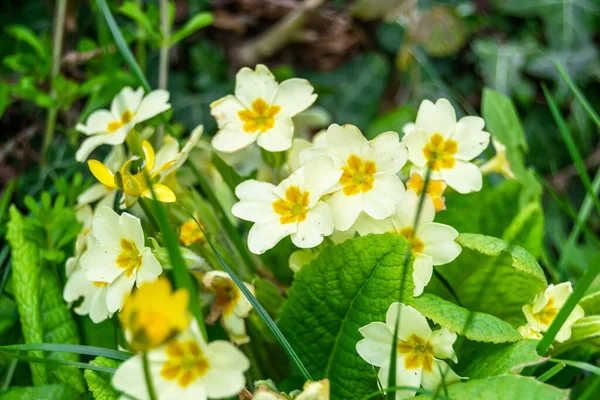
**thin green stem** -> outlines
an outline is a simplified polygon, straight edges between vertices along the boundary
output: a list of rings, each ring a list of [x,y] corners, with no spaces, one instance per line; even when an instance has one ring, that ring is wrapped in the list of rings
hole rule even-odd
[[[600,118],[598,115],[589,103],[583,94],[568,74],[563,68],[560,62],[555,61],[555,66],[559,73],[563,79],[586,110],[594,122],[600,127]]]
[[[0,350],[19,351],[27,351],[36,350],[52,352],[62,352],[93,356],[99,356],[121,360],[128,360],[133,354],[127,352],[116,350],[99,347],[83,345],[76,345],[53,343],[33,343],[31,344],[21,344],[0,346]]]
[[[600,272],[600,253],[597,253],[595,257],[594,256],[595,263],[589,266],[574,288],[572,293],[567,300],[538,344],[536,348],[540,355],[545,355],[556,336],[579,301],[582,298],[592,282]]]
[[[146,74],[146,43],[143,38],[144,30],[141,24],[138,21],[136,24],[137,37],[136,46],[136,57],[140,66],[142,73]],[[134,0],[141,10],[143,6],[142,0]]]
[[[160,8],[161,43],[160,45],[159,58],[158,88],[166,90],[168,86],[169,56],[171,29],[171,23],[169,13],[169,0],[159,0]],[[162,142],[164,131],[164,125],[160,125],[157,130],[155,137],[155,145],[159,146]]]
[[[554,366],[548,370],[546,371],[537,378],[537,380],[541,382],[545,382],[551,378],[563,369],[565,368],[566,364],[562,363],[559,363]]]
[[[82,362],[74,361],[52,358],[42,358],[23,355],[14,352],[0,351],[0,357],[2,357],[10,359],[14,359],[49,365],[64,365],[83,369],[87,369],[114,374],[116,369]]]
[[[66,10],[66,0],[58,0],[55,11],[52,61],[50,81],[51,86],[54,78],[58,75],[60,68],[64,30],[64,25]],[[46,127],[42,147],[42,164],[46,166],[47,160],[47,153],[53,138],[58,112],[57,107],[53,105],[48,110],[46,122]],[[53,89],[51,92],[53,97],[56,97]]]
[[[151,211],[146,199],[144,199],[140,198],[138,201],[145,215],[148,219],[151,224],[158,233],[160,231],[160,227],[154,216]]]
[[[142,352],[142,359],[144,375],[149,397],[150,400],[158,400],[152,380],[147,352]]]
[[[0,387],[0,392],[7,390],[10,385],[11,382],[15,372],[18,361],[17,359],[13,359],[10,365],[8,370],[3,384],[1,388]]]

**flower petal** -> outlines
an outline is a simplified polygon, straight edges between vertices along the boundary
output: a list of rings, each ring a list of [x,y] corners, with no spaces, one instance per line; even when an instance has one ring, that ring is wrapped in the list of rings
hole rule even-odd
[[[422,130],[417,129],[408,134],[404,137],[402,141],[406,145],[408,153],[408,159],[415,165],[419,167],[424,167],[427,162],[423,150],[425,146],[429,143],[429,134]]]
[[[310,82],[304,79],[293,78],[285,81],[280,84],[276,95],[273,101],[273,105],[277,105],[282,107],[286,114],[292,117],[310,107],[315,102],[317,95],[313,93],[314,89]]]
[[[247,370],[250,366],[250,362],[244,353],[227,341],[221,340],[216,340],[208,344],[207,349],[207,356],[212,367],[221,370],[227,370],[240,373]],[[226,396],[214,396],[217,397],[228,397]]]
[[[108,285],[106,292],[106,302],[108,311],[112,313],[119,311],[123,305],[125,298],[131,291],[133,287],[135,280],[135,275],[133,274],[128,277],[126,273],[122,273],[118,278]]]
[[[360,194],[352,196],[346,196],[341,189],[326,200],[329,207],[332,217],[334,225],[337,230],[344,231],[348,230],[354,223],[363,209],[363,204],[362,195]]]
[[[370,141],[370,146],[375,150],[373,159],[376,163],[378,173],[379,172],[389,172],[395,174],[403,167],[407,160],[408,156],[408,152],[405,143],[400,142],[398,134],[395,132],[390,131],[379,134],[377,137]]]
[[[386,324],[390,327],[390,331],[394,333],[397,316],[399,316],[398,327],[398,339],[406,340],[413,334],[421,338],[426,341],[431,337],[431,331],[425,317],[412,307],[398,302],[394,302],[390,306],[386,314]]]
[[[356,345],[356,349],[360,357],[372,365],[379,367],[383,364],[385,360],[389,358],[391,347],[395,342],[393,335],[388,326],[388,325],[382,322],[373,322],[360,328],[359,332],[363,335],[364,339],[360,340]]]
[[[480,169],[472,163],[460,160],[455,160],[455,164],[453,168],[449,169],[441,169],[441,174],[442,178],[447,184],[458,192],[464,194],[481,190],[482,186],[482,175]]]
[[[255,254],[262,254],[276,245],[281,240],[292,233],[296,232],[297,228],[297,223],[280,224],[278,221],[274,223],[255,223],[249,231],[248,240],[248,246],[250,251]]]
[[[92,298],[91,305],[89,313],[90,319],[95,323],[99,323],[111,317],[113,315],[108,310],[106,302],[106,288],[100,288]]]
[[[553,306],[559,308],[564,304],[572,292],[572,287],[571,283],[567,281],[556,285],[551,285],[546,289],[545,293],[547,297],[553,299]]]
[[[134,242],[139,251],[144,248],[144,235],[140,219],[128,213],[125,212],[120,215],[119,222],[119,234],[121,238]]]
[[[137,272],[136,279],[136,285],[139,286],[144,282],[153,281],[157,279],[162,272],[162,267],[158,261],[153,254],[150,248],[145,248],[142,252],[142,264]]]
[[[419,207],[420,199],[413,190],[406,191],[400,202],[396,205],[394,214],[392,217],[392,221],[398,230],[408,227],[413,228]],[[415,224],[418,232],[419,227],[434,220],[435,214],[435,207],[430,197],[427,196],[423,199],[423,203],[419,217],[419,221]]]
[[[168,91],[162,89],[158,89],[152,91],[145,96],[139,105],[135,114],[135,119],[136,123],[142,122],[170,109],[169,99],[170,95]]]
[[[416,254],[415,259],[413,265],[413,272],[412,276],[415,287],[413,291],[413,296],[415,297],[420,296],[423,292],[424,288],[429,282],[431,278],[433,271],[433,263],[431,257],[425,254]]]
[[[83,296],[83,300],[79,306],[74,308],[75,312],[80,315],[86,315],[89,313],[95,289],[93,282],[86,278],[86,270],[80,268],[74,272],[72,274],[66,282],[63,292],[63,297],[66,302],[70,303],[76,301]]]
[[[217,122],[219,128],[222,128],[230,123],[240,124],[240,119],[238,115],[239,112],[246,109],[234,95],[228,95],[210,104],[210,112]]]
[[[342,166],[345,162],[350,154],[354,154],[360,157],[363,155],[363,151],[370,149],[367,140],[356,126],[350,124],[346,124],[342,126],[335,124],[331,124],[327,130],[326,135],[326,146],[327,152],[333,159],[335,165]]]
[[[490,140],[490,133],[483,131],[484,121],[481,117],[468,116],[460,119],[457,124],[455,133],[452,137],[453,140],[457,142],[458,148],[455,157],[462,160],[467,161],[471,160],[479,155],[488,147]]]
[[[119,249],[109,246],[96,246],[86,251],[80,259],[80,264],[83,269],[87,270],[86,275],[87,278],[92,281],[106,282],[110,283],[123,273],[123,269],[119,268],[116,263],[116,260],[120,253]]]
[[[241,219],[254,222],[267,223],[271,222],[276,223],[280,217],[274,211],[272,204],[280,198],[274,192],[275,186],[266,182],[261,182],[254,180],[248,180],[238,185],[235,192],[240,201],[233,206],[231,211],[233,215]]]
[[[306,219],[298,224],[296,232],[291,234],[292,241],[298,248],[312,248],[322,243],[324,237],[333,234],[333,224],[328,205],[323,202],[318,202],[314,207],[307,212]]]
[[[111,246],[119,250],[121,246],[120,239],[120,216],[109,207],[102,207],[97,210],[93,219],[92,226],[92,233],[94,236],[102,246]]]
[[[402,198],[405,190],[401,180],[397,175],[390,173],[376,173],[373,188],[362,195],[363,199],[363,210],[370,216],[376,219],[384,219],[394,214],[395,206]]]
[[[318,202],[322,195],[329,192],[332,187],[337,183],[342,174],[342,169],[336,168],[331,158],[326,156],[317,156],[306,163],[304,167],[304,183],[303,188],[310,192],[309,206],[311,206]]]
[[[458,233],[455,229],[448,225],[433,222],[422,225],[418,231],[418,237],[423,241],[424,245],[423,253],[429,255],[433,261],[433,265],[441,265],[449,263],[455,259],[460,254],[462,249],[460,245],[453,240],[458,237]]]
[[[294,129],[293,120],[288,116],[283,114],[275,117],[275,122],[273,128],[259,135],[257,139],[257,144],[266,150],[272,152],[276,152],[285,151],[291,148]]]
[[[212,140],[212,146],[218,151],[229,153],[237,151],[246,147],[255,142],[260,133],[249,132],[249,133],[243,130],[241,123],[235,122],[237,123],[229,123],[222,127],[215,135]]]
[[[444,384],[449,385],[459,382],[461,378],[450,368],[446,362],[440,360],[434,359],[433,367],[432,370],[428,372],[424,370],[421,380],[421,384],[425,390],[435,391]]]
[[[108,140],[108,135],[100,134],[98,135],[90,136],[83,141],[80,146],[75,155],[76,161],[80,162],[84,162],[93,151],[98,147],[103,144],[107,144]]]
[[[114,121],[115,117],[110,111],[101,109],[94,112],[88,117],[85,124],[77,124],[75,129],[89,136],[90,135],[101,133],[106,133],[108,129],[108,124]]]
[[[435,357],[442,359],[450,359],[457,363],[455,351],[454,353],[453,347],[452,347],[457,338],[457,334],[444,327],[440,329],[433,332],[429,342],[432,346]]]
[[[455,111],[451,103],[446,98],[439,98],[435,104],[428,100],[424,100],[420,105],[415,123],[418,130],[422,130],[430,134],[438,133],[446,138],[456,130],[456,116]]]
[[[394,232],[395,228],[390,217],[382,220],[377,220],[371,217],[364,213],[361,213],[354,224],[353,227],[361,236],[365,236],[372,233],[375,234],[379,234],[389,232]]]
[[[273,103],[273,100],[277,92],[278,85],[273,75],[265,65],[257,64],[255,71],[247,67],[242,68],[236,75],[236,80],[235,95],[246,108],[250,109],[253,101],[260,98],[266,101],[269,105]]]
[[[140,87],[135,91],[130,87],[124,87],[121,91],[113,100],[111,104],[111,112],[113,116],[120,119],[123,113],[128,110],[132,113],[136,112],[144,95],[144,90]]]
[[[99,200],[104,197],[111,193],[114,189],[107,189],[106,186],[100,183],[92,185],[77,197],[77,205],[89,204]]]
[[[410,389],[397,390],[395,396],[396,400],[400,400],[414,396],[421,383],[422,368],[407,370],[404,367],[404,357],[397,357],[396,362],[396,386],[401,386],[414,387],[414,390]],[[379,380],[385,389],[387,387],[390,367],[390,361],[386,360],[383,364],[378,374]]]

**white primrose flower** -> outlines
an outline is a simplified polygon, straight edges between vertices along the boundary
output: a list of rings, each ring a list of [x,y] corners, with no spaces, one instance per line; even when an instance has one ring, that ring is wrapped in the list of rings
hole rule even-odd
[[[92,322],[99,323],[111,317],[113,312],[109,312],[107,306],[107,283],[100,281],[93,281],[87,278],[87,270],[80,268],[72,273],[66,282],[63,293],[64,300],[69,303],[74,302],[80,298],[84,298],[79,306],[72,308],[79,315],[89,315]]]
[[[216,119],[219,129],[212,141],[212,145],[216,150],[224,152],[235,152],[251,144],[256,141],[259,146],[270,152],[278,152],[288,150],[292,145],[292,139],[294,128],[292,117],[311,106],[317,97],[313,92],[313,88],[307,80],[294,78],[278,84],[273,75],[266,66],[259,64],[254,71],[246,66],[237,73],[236,80],[235,95],[228,95],[210,104],[212,114]]]
[[[83,254],[80,261],[81,267],[87,270],[86,277],[93,282],[103,282],[107,284],[106,293],[106,304],[109,312],[113,313],[121,309],[125,296],[130,293],[135,282],[138,286],[143,282],[156,280],[162,271],[162,267],[152,253],[151,249],[144,246],[144,235],[139,218],[127,213],[119,215],[106,206],[96,212],[93,221],[92,233],[99,245],[91,248]]]
[[[359,218],[354,226],[361,236],[371,233],[383,233],[388,232],[404,236],[412,246],[412,251],[415,258],[413,266],[414,296],[419,296],[431,279],[434,265],[444,265],[454,260],[461,253],[461,246],[455,240],[459,233],[450,226],[434,222],[435,212],[434,204],[429,196],[425,196],[418,222],[415,222],[420,200],[413,191],[408,191],[404,197],[396,206],[395,214],[387,219],[378,221],[363,215]]]
[[[287,163],[290,171],[294,171],[303,165],[300,159],[300,154],[305,150],[309,148],[324,148],[326,144],[326,130],[324,129],[315,134],[312,140],[312,142],[305,139],[299,138],[294,139],[292,146],[289,150],[287,156]]]
[[[112,208],[114,203],[117,192],[115,187],[105,185],[105,184],[99,182],[92,185],[77,197],[77,201],[78,205],[89,204],[99,201],[95,208],[99,208],[105,206]],[[105,159],[103,164],[111,174],[116,173],[126,160],[125,155],[125,151],[122,145],[118,145],[113,147],[111,151]]]
[[[300,156],[301,161],[305,162],[315,156],[326,155],[332,158],[335,165],[342,173],[337,183],[331,190],[332,194],[327,200],[336,229],[342,231],[348,230],[356,220],[362,211],[375,219],[385,219],[394,213],[395,206],[401,199],[405,191],[402,181],[396,174],[406,162],[407,158],[406,147],[399,140],[398,134],[394,132],[387,132],[379,134],[375,139],[368,141],[354,124],[341,126],[334,124],[328,128],[325,139],[326,143],[324,148],[315,147],[304,150]]]
[[[463,117],[457,122],[454,109],[448,100],[441,98],[435,104],[428,100],[424,100],[419,108],[414,129],[402,139],[408,148],[408,158],[417,167],[423,170],[427,167],[432,170],[431,179],[442,180],[459,193],[467,193],[481,190],[482,184],[482,175],[480,169],[469,161],[478,156],[489,144],[490,136],[488,132],[483,131],[484,122],[482,118],[471,116]],[[420,172],[420,176],[425,176],[424,170]]]
[[[79,268],[79,261],[82,254],[89,248],[96,244],[96,241],[91,233],[93,217],[93,213],[92,208],[88,205],[82,205],[77,207],[76,212],[76,220],[82,224],[82,228],[76,239],[75,246],[75,251],[74,255],[66,260],[65,267],[65,275],[68,277]]]
[[[330,383],[328,379],[324,379],[319,381],[308,381],[304,384],[302,392],[295,395],[294,400],[330,400]],[[255,392],[253,396],[253,400],[288,400],[289,396],[284,396],[271,390],[265,386],[260,386]]]
[[[527,325],[518,329],[525,338],[539,338],[534,332],[540,333],[546,332],[562,307],[572,292],[572,287],[570,282],[564,282],[557,285],[550,284],[544,292],[537,295],[531,304],[526,304],[521,308],[527,320]],[[571,328],[574,323],[585,315],[584,310],[580,305],[576,305],[571,313],[562,326],[555,338],[556,341],[563,342],[569,339],[571,335]]]
[[[245,387],[245,378],[244,373],[250,366],[249,360],[241,351],[227,341],[219,340],[207,344],[200,333],[195,320],[189,329],[179,335],[172,341],[148,352],[149,368],[155,390],[158,400],[199,400],[229,398],[238,394]],[[125,394],[139,400],[149,400],[141,354],[137,354],[120,365],[112,379],[114,387]],[[122,395],[122,399],[129,398]]]
[[[456,333],[444,328],[432,332],[425,317],[412,307],[396,302],[391,304],[386,314],[386,322],[373,322],[358,329],[364,338],[357,343],[356,348],[359,355],[367,362],[377,367],[381,367],[378,374],[379,380],[385,389],[387,385],[390,366],[390,353],[392,345],[397,347],[396,368],[396,386],[421,387],[434,391],[442,384],[442,378],[446,385],[458,382],[462,379],[441,359],[450,359],[457,363],[456,356],[452,347],[457,337]],[[395,392],[397,400],[415,396],[416,390],[400,390]],[[394,337],[395,325],[399,316],[397,337]]]
[[[112,101],[110,110],[97,110],[88,117],[85,124],[77,124],[76,129],[88,136],[82,143],[75,156],[76,160],[80,162],[85,161],[91,152],[102,144],[117,145],[124,143],[127,134],[136,124],[149,119],[171,108],[169,102],[169,92],[159,89],[151,92],[144,96],[144,91],[141,87],[134,91],[131,87],[124,87],[118,95]]]
[[[248,238],[248,244],[250,251],[256,254],[261,254],[270,249],[286,236],[291,235],[292,243],[301,248],[309,248],[317,246],[323,241],[323,237],[329,235],[334,231],[329,206],[320,199],[338,180],[342,172],[334,166],[333,162],[329,157],[322,156],[315,158],[292,174],[277,186],[269,183],[250,180],[244,182],[236,187],[236,196],[241,200],[232,207],[232,215],[255,223],[250,230]]]
[[[250,338],[246,335],[245,320],[254,308],[228,274],[222,271],[208,271],[202,279],[202,283],[207,289],[215,294],[215,298],[212,305],[210,315],[206,318],[207,322],[211,324],[221,317],[221,322],[231,341],[237,345],[244,344],[250,342]],[[254,294],[254,286],[244,282],[245,286]]]

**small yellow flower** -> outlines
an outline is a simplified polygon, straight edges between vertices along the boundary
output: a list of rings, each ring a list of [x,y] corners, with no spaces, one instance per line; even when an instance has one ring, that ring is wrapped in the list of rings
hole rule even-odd
[[[204,234],[198,225],[195,219],[189,219],[182,224],[180,228],[180,234],[179,239],[185,246],[189,246],[193,243],[200,240],[202,241],[206,240]]]
[[[188,327],[190,320],[190,316],[187,310],[189,299],[188,291],[181,289],[172,291],[170,282],[162,276],[157,281],[145,283],[134,293],[126,299],[123,309],[119,316],[124,329],[129,338],[133,349],[143,351],[156,348],[177,335]]]
[[[445,202],[445,197],[442,195],[447,186],[444,181],[440,180],[430,180],[427,187],[427,194],[429,195],[433,202],[436,212],[441,211],[446,209]],[[418,196],[422,194],[424,189],[424,181],[422,177],[418,173],[412,172],[410,178],[406,184],[407,190],[411,190],[415,192]]]
[[[506,146],[499,141],[495,138],[492,138],[492,143],[495,150],[496,154],[493,158],[489,160],[479,167],[483,174],[486,175],[492,173],[498,173],[502,174],[505,178],[510,179],[515,179],[514,173],[511,169],[507,156]]]

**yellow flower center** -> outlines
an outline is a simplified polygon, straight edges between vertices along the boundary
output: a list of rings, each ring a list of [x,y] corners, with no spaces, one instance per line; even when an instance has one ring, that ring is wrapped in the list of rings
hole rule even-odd
[[[454,167],[455,163],[454,155],[458,149],[457,143],[453,140],[445,140],[441,134],[436,133],[430,137],[430,142],[423,147],[423,152],[429,166],[433,171],[438,171],[442,168],[448,169]]]
[[[216,294],[215,301],[214,299],[213,307],[220,312],[222,312],[224,316],[228,316],[232,314],[236,305],[241,298],[241,292],[232,280],[220,278],[215,278],[210,289]]]
[[[429,180],[427,188],[427,193],[431,198],[434,205],[435,211],[440,211],[445,209],[445,199],[443,195],[442,195],[445,189],[443,181],[439,180]],[[416,173],[412,173],[410,178],[407,182],[407,189],[412,190],[418,195],[422,195],[424,188],[424,180],[420,175]]]
[[[184,245],[188,246],[195,242],[199,240],[203,240],[205,239],[204,235],[202,231],[198,226],[195,220],[191,219],[182,224],[180,230],[180,240]]]
[[[280,216],[280,223],[285,224],[304,221],[308,212],[309,192],[301,192],[298,186],[289,186],[285,194],[285,199],[279,199],[272,203],[273,210]]]
[[[558,313],[559,309],[554,307],[554,299],[550,298],[547,303],[545,307],[537,313],[533,314],[534,318],[542,325],[546,325],[546,326],[550,325]]]
[[[426,342],[425,340],[414,334],[409,337],[407,341],[398,340],[397,345],[397,353],[404,355],[404,365],[407,370],[422,368],[427,372],[431,372],[433,367],[433,362],[434,358],[433,353],[433,348],[430,342]]]
[[[238,112],[238,116],[243,123],[244,121],[243,129],[245,132],[252,133],[258,131],[263,133],[273,128],[275,123],[274,117],[281,111],[281,107],[276,105],[269,106],[267,102],[261,98],[257,98],[252,104],[251,109],[245,109]]]
[[[412,250],[414,254],[418,253],[422,253],[424,249],[424,244],[422,240],[414,236],[414,232],[412,227],[406,227],[402,229],[401,229],[399,233],[407,239],[412,248]]]
[[[121,252],[118,256],[116,260],[116,264],[121,268],[126,269],[125,276],[129,277],[141,266],[142,262],[142,256],[134,242],[122,238],[120,242],[121,246]]]
[[[113,133],[123,126],[124,125],[130,122],[133,118],[134,114],[128,109],[122,113],[120,119],[121,120],[109,122],[107,126],[107,130],[109,133]]]
[[[372,190],[374,182],[374,175],[376,172],[376,164],[372,161],[363,161],[359,156],[352,154],[347,158],[346,165],[341,168],[343,173],[338,182],[344,186],[343,193],[347,196],[352,196],[362,192],[365,193]]]
[[[186,341],[174,341],[166,345],[166,352],[168,359],[163,365],[161,371],[161,376],[167,380],[176,380],[180,387],[185,388],[195,381],[196,379],[205,375],[209,368],[209,364],[197,343],[191,339]]]

